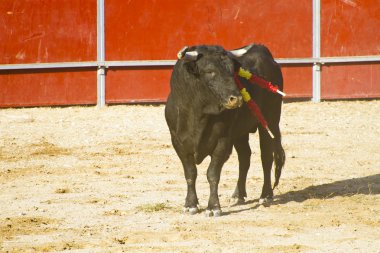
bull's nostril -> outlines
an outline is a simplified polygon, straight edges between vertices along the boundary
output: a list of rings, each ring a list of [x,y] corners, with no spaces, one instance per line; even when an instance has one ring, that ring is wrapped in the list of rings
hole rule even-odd
[[[230,96],[229,101],[230,104],[236,104],[236,103],[238,100],[239,99],[235,96]]]
[[[241,107],[242,103],[242,98],[243,97],[239,96],[230,95],[228,98],[228,99],[224,105],[225,108],[229,109],[233,109],[239,107]]]

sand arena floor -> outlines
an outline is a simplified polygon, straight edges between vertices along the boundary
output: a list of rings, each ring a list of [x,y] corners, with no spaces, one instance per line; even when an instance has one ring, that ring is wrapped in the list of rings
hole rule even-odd
[[[247,182],[248,199],[245,205],[229,207],[229,199],[234,189],[238,173],[236,152],[232,155],[223,168],[219,192],[224,215],[218,218],[206,218],[203,212],[193,216],[181,214],[186,192],[186,186],[181,165],[171,145],[169,133],[163,116],[164,106],[112,106],[101,109],[89,107],[5,109],[0,109],[0,252],[53,252],[60,251],[87,252],[240,252],[380,252],[380,101],[352,101],[348,102],[323,102],[318,104],[306,102],[284,104],[281,125],[287,160],[274,202],[269,208],[257,204],[263,181],[257,135],[252,135],[250,141],[253,152],[252,163]],[[209,159],[198,167],[197,189],[201,207],[207,206],[209,189],[205,173]]]

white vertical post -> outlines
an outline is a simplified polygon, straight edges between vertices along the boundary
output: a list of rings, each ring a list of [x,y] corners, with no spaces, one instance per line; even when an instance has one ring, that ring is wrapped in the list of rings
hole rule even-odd
[[[104,4],[104,0],[97,0],[97,60],[98,64],[97,77],[97,107],[105,107],[105,64],[104,66],[105,58],[105,31]]]
[[[321,52],[321,28],[321,1],[319,0],[313,0],[313,58],[318,62],[314,62],[313,67],[313,78],[312,97],[312,101],[315,102],[320,102],[321,98],[321,66],[320,62]]]

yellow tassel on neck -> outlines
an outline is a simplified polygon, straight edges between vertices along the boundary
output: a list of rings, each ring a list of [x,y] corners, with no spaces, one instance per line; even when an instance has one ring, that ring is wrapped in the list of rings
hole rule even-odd
[[[245,89],[247,88],[244,88],[240,90],[240,92],[242,96],[244,101],[247,102],[251,99],[251,97],[247,90]]]
[[[248,80],[250,79],[252,75],[249,71],[245,70],[242,68],[240,68],[239,71],[238,75],[242,77],[247,79]]]

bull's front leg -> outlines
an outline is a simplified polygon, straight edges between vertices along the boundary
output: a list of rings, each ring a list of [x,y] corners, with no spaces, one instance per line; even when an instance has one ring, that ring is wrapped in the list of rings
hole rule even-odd
[[[198,206],[198,200],[196,190],[197,169],[195,164],[194,157],[193,155],[187,155],[180,157],[184,170],[187,186],[187,192],[184,209],[184,213],[196,214],[199,211]]]
[[[177,139],[172,137],[172,142],[175,149],[180,159],[182,164],[187,185],[187,193],[184,208],[184,213],[196,214],[199,211],[198,206],[198,199],[196,191],[197,168],[195,163],[194,154],[188,153],[186,148],[177,141]]]
[[[209,183],[210,189],[210,193],[208,205],[206,212],[207,217],[213,216],[217,217],[222,215],[218,194],[218,187],[220,179],[221,172],[223,164],[226,162],[232,150],[232,145],[225,139],[220,139],[211,157],[211,161],[207,171],[207,179]]]

